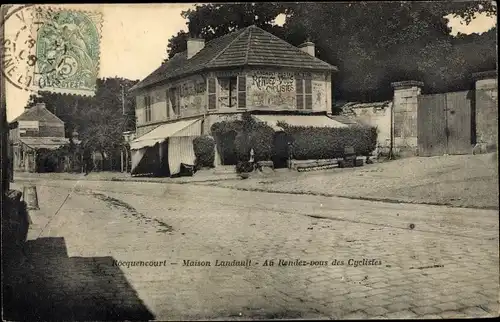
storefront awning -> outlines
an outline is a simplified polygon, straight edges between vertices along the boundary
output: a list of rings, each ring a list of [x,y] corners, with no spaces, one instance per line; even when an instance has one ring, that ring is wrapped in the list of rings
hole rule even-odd
[[[62,137],[34,137],[26,138],[21,137],[19,140],[25,145],[33,149],[46,149],[53,150],[57,149],[62,146],[69,144],[69,139]]]
[[[130,143],[131,150],[136,150],[144,148],[153,146],[158,143],[164,142],[167,138],[175,136],[186,136],[201,135],[201,124],[197,123],[202,119],[197,117],[196,119],[186,120],[181,120],[174,122],[161,125],[153,130],[138,138],[134,140]]]
[[[283,131],[283,129],[276,124],[281,121],[293,126],[301,126],[326,127],[337,128],[348,127],[348,125],[342,123],[334,120],[325,115],[253,115],[257,120],[266,123],[276,131]]]

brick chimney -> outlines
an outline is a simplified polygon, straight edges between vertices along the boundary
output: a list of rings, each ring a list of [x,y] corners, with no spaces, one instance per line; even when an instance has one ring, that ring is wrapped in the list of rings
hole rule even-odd
[[[314,43],[310,41],[307,41],[297,47],[300,49],[304,52],[314,57],[315,57],[315,45]]]
[[[204,48],[205,44],[205,40],[199,37],[192,37],[187,40],[187,59],[189,59],[196,55],[196,54]]]

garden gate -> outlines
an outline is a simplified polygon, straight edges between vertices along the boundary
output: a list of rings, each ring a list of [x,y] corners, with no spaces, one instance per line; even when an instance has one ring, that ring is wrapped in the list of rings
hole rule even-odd
[[[434,156],[446,154],[467,154],[471,152],[472,139],[473,135],[473,119],[472,106],[474,91],[470,90],[469,91],[453,92],[440,94],[424,95],[420,95],[418,99],[418,112],[417,121],[418,143],[419,156]]]

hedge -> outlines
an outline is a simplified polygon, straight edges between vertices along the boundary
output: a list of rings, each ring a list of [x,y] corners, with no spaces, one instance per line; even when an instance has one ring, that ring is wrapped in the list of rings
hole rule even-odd
[[[236,166],[236,172],[239,173],[246,173],[251,172],[254,170],[253,166],[250,162],[246,161],[238,161],[237,165]]]
[[[211,128],[212,134],[218,137],[222,143],[224,137],[228,136],[232,132],[238,133],[236,134],[234,145],[235,152],[238,160],[243,161],[248,161],[250,154],[250,149],[253,148],[255,161],[264,160],[266,161],[271,160],[274,148],[274,130],[266,124],[255,120],[248,114],[243,114],[242,120],[232,121],[224,121],[213,124]],[[230,153],[233,151],[226,151],[226,147],[222,146],[223,153]]]
[[[199,136],[193,140],[194,153],[196,158],[195,164],[198,169],[204,167],[214,167],[215,153],[215,142],[213,138],[205,135],[206,136]]]
[[[377,131],[375,127],[370,127],[360,126],[340,128],[293,126],[287,124],[279,121],[278,126],[282,127],[289,136],[292,142],[293,158],[298,160],[339,158],[343,157],[344,148],[348,146],[354,147],[355,153],[359,155],[369,156],[375,148],[377,140]]]
[[[292,142],[293,158],[297,160],[343,158],[344,147],[353,146],[356,154],[368,156],[375,150],[377,139],[377,131],[375,127],[370,127],[360,126],[341,128],[294,126],[292,126],[281,121],[277,125],[283,128],[290,141]],[[266,124],[255,120],[249,114],[244,114],[242,120],[236,121],[226,121],[215,123],[211,128],[213,135],[222,138],[228,136],[230,132],[237,133],[234,144],[235,153],[239,161],[248,161],[250,154],[250,149],[253,148],[254,152],[255,161],[267,161],[271,160],[276,152],[274,144],[275,133],[273,129]]]

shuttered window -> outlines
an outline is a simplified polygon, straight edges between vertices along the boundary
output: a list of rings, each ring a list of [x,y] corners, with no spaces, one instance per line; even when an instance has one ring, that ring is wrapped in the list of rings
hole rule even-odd
[[[208,109],[211,110],[215,110],[217,106],[216,105],[216,79],[214,78],[209,78],[208,81]]]
[[[305,86],[304,85],[305,92],[304,90],[305,102],[305,109],[312,109],[312,80],[309,78],[304,80]]]
[[[239,76],[238,79],[238,106],[237,104],[238,109],[246,109],[246,76]]]
[[[151,122],[152,120],[151,100],[151,97],[149,96],[144,96],[144,100],[145,118],[145,122]]]
[[[296,81],[296,95],[297,109],[301,110],[304,109],[304,92],[303,79],[297,77],[295,83]]]
[[[220,77],[217,79],[219,84],[218,89],[217,101],[219,105],[218,106],[219,109],[226,108],[232,108],[237,106],[237,77],[233,76],[231,77]]]

